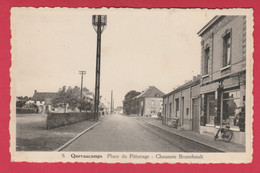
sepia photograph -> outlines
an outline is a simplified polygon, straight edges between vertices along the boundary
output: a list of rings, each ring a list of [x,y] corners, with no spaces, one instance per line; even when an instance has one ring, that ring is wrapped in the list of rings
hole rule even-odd
[[[11,94],[10,149],[12,161],[45,162],[79,162],[128,163],[247,163],[252,161],[252,147],[253,97],[252,93],[253,83],[253,9],[232,9],[164,9],[74,8],[56,8],[12,7],[11,12],[11,57],[12,63],[10,71],[11,81]]]

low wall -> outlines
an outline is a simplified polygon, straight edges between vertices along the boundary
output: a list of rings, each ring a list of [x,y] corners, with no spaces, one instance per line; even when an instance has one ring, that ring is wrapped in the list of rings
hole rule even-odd
[[[37,109],[30,109],[20,108],[16,108],[16,113],[19,114],[27,114],[34,113],[38,113]]]
[[[93,113],[90,113],[82,112],[80,113],[48,113],[46,123],[46,128],[48,129],[52,129],[58,127],[64,126],[75,123],[86,120],[93,118]]]

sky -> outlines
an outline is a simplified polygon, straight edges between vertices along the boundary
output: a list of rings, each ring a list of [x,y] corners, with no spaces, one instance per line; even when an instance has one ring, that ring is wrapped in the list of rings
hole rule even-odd
[[[167,93],[171,91],[176,87],[200,73],[200,61],[201,55],[200,38],[197,34],[202,27],[217,14],[214,10],[162,9],[155,9],[151,10],[143,9],[97,9],[81,8],[77,9],[69,8],[16,8],[11,9],[12,51],[12,65],[11,69],[12,79],[12,90],[16,96],[32,96],[35,90],[42,92],[56,92],[63,86],[80,86],[80,79],[79,71],[82,70],[86,71],[83,86],[94,92],[95,82],[96,41],[97,36],[91,22],[93,14],[107,14],[107,26],[102,34],[101,53],[101,75],[100,94],[104,103],[109,103],[111,90],[113,90],[114,100],[114,106],[121,106],[124,98],[125,94],[131,90],[135,90],[140,92],[151,86],[155,86],[163,92]]]

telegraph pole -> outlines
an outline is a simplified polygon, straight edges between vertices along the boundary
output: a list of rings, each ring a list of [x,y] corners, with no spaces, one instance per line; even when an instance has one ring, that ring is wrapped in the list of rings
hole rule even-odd
[[[80,98],[82,101],[82,95],[83,81],[83,77],[86,73],[86,71],[79,71],[79,73],[81,76],[81,89]]]
[[[110,114],[114,113],[113,112],[113,90],[111,90],[111,105],[109,106],[111,106],[110,110]]]
[[[94,121],[98,121],[99,117],[99,108],[100,90],[100,73],[101,49],[101,34],[105,28],[107,23],[107,16],[105,15],[93,15],[92,18],[92,24],[94,28],[97,33],[97,44],[96,61],[96,74],[95,89],[95,93],[94,110]]]
[[[80,99],[82,102],[82,96],[83,82],[83,77],[86,73],[86,71],[79,71],[79,73],[81,76],[81,88]],[[81,108],[80,111],[81,113]]]

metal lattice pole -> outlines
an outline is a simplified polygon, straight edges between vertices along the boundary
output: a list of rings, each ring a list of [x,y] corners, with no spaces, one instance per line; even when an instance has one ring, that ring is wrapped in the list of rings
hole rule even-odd
[[[92,20],[92,24],[94,28],[97,33],[97,44],[96,61],[96,74],[95,89],[95,93],[94,110],[94,121],[98,121],[99,117],[99,108],[100,90],[100,74],[101,56],[101,34],[104,29],[105,29],[106,25],[106,15],[93,15]]]

